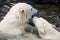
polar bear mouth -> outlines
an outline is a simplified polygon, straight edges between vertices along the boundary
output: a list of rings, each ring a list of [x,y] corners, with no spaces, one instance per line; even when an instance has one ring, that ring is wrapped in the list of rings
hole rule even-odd
[[[39,18],[40,17],[39,12],[38,10],[37,14],[32,15],[31,20],[30,18],[28,24],[34,27],[35,27],[35,25],[32,20],[34,18],[32,17],[36,17],[35,16]]]
[[[35,25],[32,20],[31,18],[28,23],[30,25],[34,27]]]

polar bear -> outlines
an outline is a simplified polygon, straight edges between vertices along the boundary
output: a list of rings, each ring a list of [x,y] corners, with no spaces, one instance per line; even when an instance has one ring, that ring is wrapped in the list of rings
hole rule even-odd
[[[31,5],[24,3],[17,3],[17,4],[13,6],[4,18],[0,23],[0,31],[1,31],[8,34],[15,35],[21,34],[24,30],[24,28],[28,26],[28,24],[27,24],[33,15],[37,13],[37,10],[32,7]]]
[[[59,32],[52,27],[55,26],[51,24],[43,18],[42,17],[38,18],[39,17],[34,17],[33,20],[33,22],[37,28],[39,33],[39,35],[42,39],[49,40],[60,40],[60,32]]]

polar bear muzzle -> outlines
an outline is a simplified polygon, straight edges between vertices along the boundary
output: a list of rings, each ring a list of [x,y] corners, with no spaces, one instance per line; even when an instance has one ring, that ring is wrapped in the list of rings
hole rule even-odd
[[[35,25],[32,20],[33,18],[33,17],[37,16],[35,17],[40,17],[39,12],[38,10],[37,13],[37,14],[32,15],[32,16],[28,23],[32,26],[35,27]]]
[[[37,14],[32,15],[32,20],[34,16],[35,17],[36,15],[36,17],[40,17],[39,12],[38,10],[37,13]]]

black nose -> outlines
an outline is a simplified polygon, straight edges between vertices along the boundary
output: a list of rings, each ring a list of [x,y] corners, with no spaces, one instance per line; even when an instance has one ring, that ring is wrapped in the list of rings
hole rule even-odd
[[[36,15],[36,17],[38,17],[39,19],[40,15],[40,12],[38,11]]]

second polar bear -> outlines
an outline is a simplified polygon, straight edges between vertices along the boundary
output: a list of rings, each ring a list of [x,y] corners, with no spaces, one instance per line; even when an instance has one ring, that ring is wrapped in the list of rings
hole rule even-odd
[[[38,18],[39,17],[35,17],[34,16],[33,21],[38,30],[39,34],[39,35],[42,39],[49,40],[60,40],[60,32],[59,32],[52,27],[55,26],[51,24],[43,18],[42,17]]]

